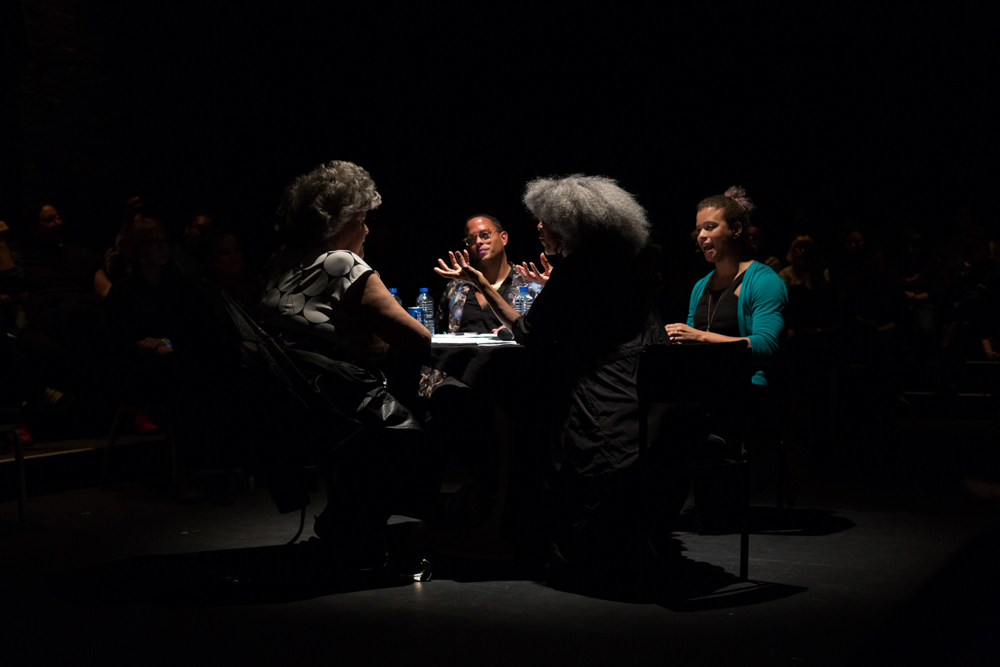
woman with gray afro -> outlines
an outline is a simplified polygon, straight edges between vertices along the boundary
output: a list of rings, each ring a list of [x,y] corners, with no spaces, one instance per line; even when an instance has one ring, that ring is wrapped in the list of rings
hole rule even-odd
[[[544,487],[548,510],[546,528],[549,564],[565,572],[638,556],[644,547],[631,527],[640,505],[629,500],[636,487],[640,410],[635,389],[638,356],[646,344],[668,342],[634,258],[647,240],[649,225],[643,207],[611,178],[574,175],[563,178],[544,178],[527,183],[523,200],[537,223],[540,240],[555,268],[527,314],[519,316],[475,269],[464,251],[449,253],[450,265],[439,259],[438,274],[468,281],[481,292],[500,320],[529,351],[535,377],[525,378],[524,384],[544,391],[532,391],[533,400],[518,405],[538,423],[550,456]],[[662,488],[660,514],[678,513],[686,493],[681,484],[674,494]],[[657,424],[650,424],[652,446],[664,447],[670,435],[657,433]]]
[[[336,434],[326,434],[336,481],[331,480],[328,506],[316,520],[315,531],[323,543],[330,544],[348,564],[378,567],[387,557],[381,529],[398,503],[412,504],[419,484],[430,502],[436,497],[437,487],[420,471],[428,457],[421,429],[409,411],[386,391],[385,364],[401,355],[417,359],[429,352],[431,334],[399,305],[364,257],[364,241],[368,232],[365,215],[382,201],[368,172],[351,162],[331,161],[296,179],[286,190],[279,212],[278,229],[286,233],[287,248],[276,258],[266,283],[261,305],[265,326],[309,380],[324,391],[339,412],[367,427],[347,445],[336,446]],[[316,430],[289,423],[301,433],[316,439]]]

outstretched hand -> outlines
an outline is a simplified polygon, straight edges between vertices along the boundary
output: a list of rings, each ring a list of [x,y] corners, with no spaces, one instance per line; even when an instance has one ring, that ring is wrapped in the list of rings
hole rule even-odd
[[[523,263],[520,265],[515,265],[515,268],[522,277],[531,282],[543,285],[549,280],[551,274],[552,268],[544,253],[540,253],[540,262],[545,270],[539,271],[533,263]]]
[[[468,251],[465,250],[456,252],[449,251],[450,268],[443,259],[438,260],[440,267],[434,267],[434,271],[446,278],[459,280],[475,284],[477,284],[482,276],[481,272],[471,266]]]

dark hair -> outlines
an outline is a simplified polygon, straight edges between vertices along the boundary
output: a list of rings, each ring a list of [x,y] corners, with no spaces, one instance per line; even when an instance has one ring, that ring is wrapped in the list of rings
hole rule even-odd
[[[34,235],[37,229],[39,222],[39,218],[42,208],[50,205],[58,211],[58,209],[49,199],[38,199],[31,202],[25,206],[22,212],[23,228],[21,232],[25,237]]]
[[[471,220],[477,218],[484,218],[489,220],[493,225],[498,232],[503,232],[504,230],[502,225],[499,220],[495,217],[487,214],[476,214],[467,218],[464,224],[462,233],[466,234],[464,226]]]
[[[736,185],[727,189],[724,194],[711,196],[701,200],[697,206],[696,211],[700,211],[709,208],[716,208],[721,210],[724,219],[731,228],[736,221],[741,224],[743,231],[737,238],[737,242],[747,254],[751,251],[747,229],[750,224],[750,214],[756,207],[746,194],[745,189],[741,186]]]
[[[137,268],[144,244],[154,231],[159,231],[166,239],[167,233],[163,225],[157,219],[146,217],[138,217],[123,231],[122,248],[122,255],[126,272],[130,274]]]

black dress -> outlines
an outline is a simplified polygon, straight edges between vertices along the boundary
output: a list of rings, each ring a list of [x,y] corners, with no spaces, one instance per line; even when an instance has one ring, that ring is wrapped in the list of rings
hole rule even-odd
[[[550,467],[546,482],[549,522],[547,528],[553,562],[557,565],[601,560],[612,549],[622,546],[630,538],[621,514],[636,511],[624,501],[636,482],[632,469],[639,456],[638,441],[640,412],[636,391],[636,377],[639,355],[646,344],[668,342],[658,316],[638,272],[637,263],[629,258],[613,258],[575,253],[561,260],[527,315],[517,319],[513,329],[516,340],[528,348],[538,377],[532,380],[536,395],[545,396],[532,404],[534,416],[550,442]],[[650,441],[661,447],[669,446],[656,421],[650,424]],[[610,262],[616,267],[615,271],[594,271]]]

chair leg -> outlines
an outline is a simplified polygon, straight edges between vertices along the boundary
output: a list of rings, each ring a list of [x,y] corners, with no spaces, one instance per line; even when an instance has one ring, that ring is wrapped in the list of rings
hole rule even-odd
[[[775,450],[776,454],[776,476],[775,480],[776,492],[776,508],[781,511],[785,506],[786,471],[788,463],[788,458],[786,454],[785,445],[784,441],[779,441]]]
[[[22,524],[25,520],[26,506],[26,479],[25,462],[23,448],[23,443],[20,434],[19,429],[15,428],[12,432],[14,441],[14,449],[19,481],[19,491],[18,502],[19,520]]]
[[[741,479],[743,499],[741,506],[740,528],[741,532],[740,549],[740,579],[744,580],[748,579],[749,532],[749,508],[750,504],[749,483],[749,465],[745,462],[741,465],[742,471]]]
[[[120,431],[122,419],[127,412],[131,412],[131,410],[123,405],[116,412],[107,444],[101,471],[100,478],[103,482],[107,480],[110,468],[110,461],[112,454],[112,450]]]

